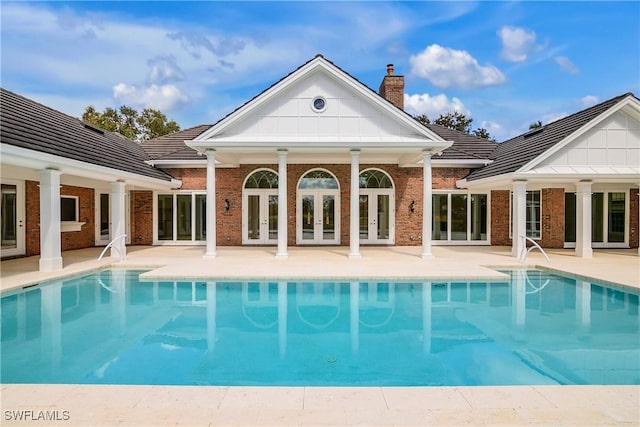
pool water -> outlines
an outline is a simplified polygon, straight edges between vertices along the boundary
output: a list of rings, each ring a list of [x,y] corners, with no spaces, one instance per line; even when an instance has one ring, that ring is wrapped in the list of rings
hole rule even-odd
[[[382,280],[362,282],[284,281],[170,281],[148,282],[139,280],[140,271],[113,269],[29,288],[2,297],[1,383],[74,383],[79,384],[400,386],[556,384],[640,384],[640,348],[638,292],[532,270],[509,270],[510,280],[502,282],[459,281],[391,282]]]

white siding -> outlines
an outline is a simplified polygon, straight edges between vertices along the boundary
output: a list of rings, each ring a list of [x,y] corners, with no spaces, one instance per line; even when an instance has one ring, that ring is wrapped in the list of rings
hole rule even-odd
[[[620,166],[624,167],[640,165],[640,123],[622,111],[619,111],[595,126],[580,137],[533,169],[563,166],[593,166],[597,167],[606,166],[613,167]]]
[[[395,136],[413,136],[417,134],[400,121],[389,117],[389,114],[352,89],[322,72],[316,72],[311,74],[255,110],[240,121],[224,131],[221,135],[237,135],[241,134],[245,137],[258,136],[314,137]],[[312,109],[312,100],[319,95],[326,99],[326,108],[321,114]]]

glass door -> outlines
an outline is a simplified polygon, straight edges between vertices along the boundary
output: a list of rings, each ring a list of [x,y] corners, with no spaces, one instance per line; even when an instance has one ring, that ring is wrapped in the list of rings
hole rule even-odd
[[[299,244],[335,244],[339,243],[339,225],[337,221],[338,216],[337,191],[331,190],[319,190],[299,193],[298,200],[298,228],[297,239]]]
[[[628,217],[627,192],[607,192],[602,191],[591,193],[591,239],[593,248],[616,247],[628,247],[628,234],[627,229]],[[575,193],[565,193],[565,240],[564,247],[575,247],[577,214]]]
[[[24,184],[20,181],[3,180],[1,186],[0,218],[1,252],[1,257],[24,255],[25,251],[24,241],[25,233],[24,202]]]
[[[376,244],[393,244],[394,240],[394,233],[395,215],[393,190],[371,189],[372,190],[360,189],[360,222],[360,239],[363,244],[371,243]]]
[[[243,223],[243,244],[273,244],[277,243],[278,211],[278,201],[277,190],[272,190],[253,189],[249,190],[245,190],[244,196]]]
[[[106,246],[111,240],[115,236],[111,237],[111,219],[110,194],[107,192],[96,191],[95,196],[95,242],[96,246]],[[131,240],[130,235],[130,219],[129,194],[125,193],[125,233],[127,234],[126,243],[130,244]]]

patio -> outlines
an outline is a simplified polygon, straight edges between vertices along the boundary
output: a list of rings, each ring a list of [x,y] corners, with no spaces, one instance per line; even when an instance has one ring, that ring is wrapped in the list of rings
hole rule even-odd
[[[236,425],[638,425],[640,421],[640,386],[526,386],[492,387],[239,387],[56,385],[24,385],[2,384],[3,425]],[[363,259],[348,259],[348,247],[290,248],[288,259],[276,259],[274,247],[220,247],[216,259],[202,259],[204,247],[174,247],[130,247],[127,262],[119,263],[112,259],[96,260],[102,248],[93,248],[63,253],[64,269],[54,274],[38,272],[38,257],[2,261],[0,289],[4,292],[52,278],[68,276],[107,266],[153,268],[147,275],[153,278],[282,277],[331,278],[364,277],[489,279],[503,276],[487,266],[522,267],[506,247],[433,247],[434,258],[421,259],[419,247],[368,247],[362,249]],[[628,250],[596,250],[592,259],[576,258],[573,250],[550,250],[551,268],[640,289],[640,271],[637,250]],[[548,266],[542,254],[533,251],[527,262],[528,266]],[[40,410],[57,418],[44,423],[35,419]],[[33,414],[27,421],[15,419],[26,411]]]

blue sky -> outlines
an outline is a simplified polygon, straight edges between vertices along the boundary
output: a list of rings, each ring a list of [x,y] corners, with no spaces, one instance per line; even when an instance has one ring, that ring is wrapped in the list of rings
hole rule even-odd
[[[99,108],[125,106],[158,108],[185,128],[213,123],[315,55],[320,53],[376,91],[389,63],[395,64],[395,73],[405,75],[405,109],[412,114],[427,114],[430,118],[455,109],[474,118],[473,128],[484,127],[499,141],[527,130],[530,123],[541,120],[543,124],[628,91],[640,96],[640,2],[203,2],[1,2],[1,86],[78,118],[88,104]]]

